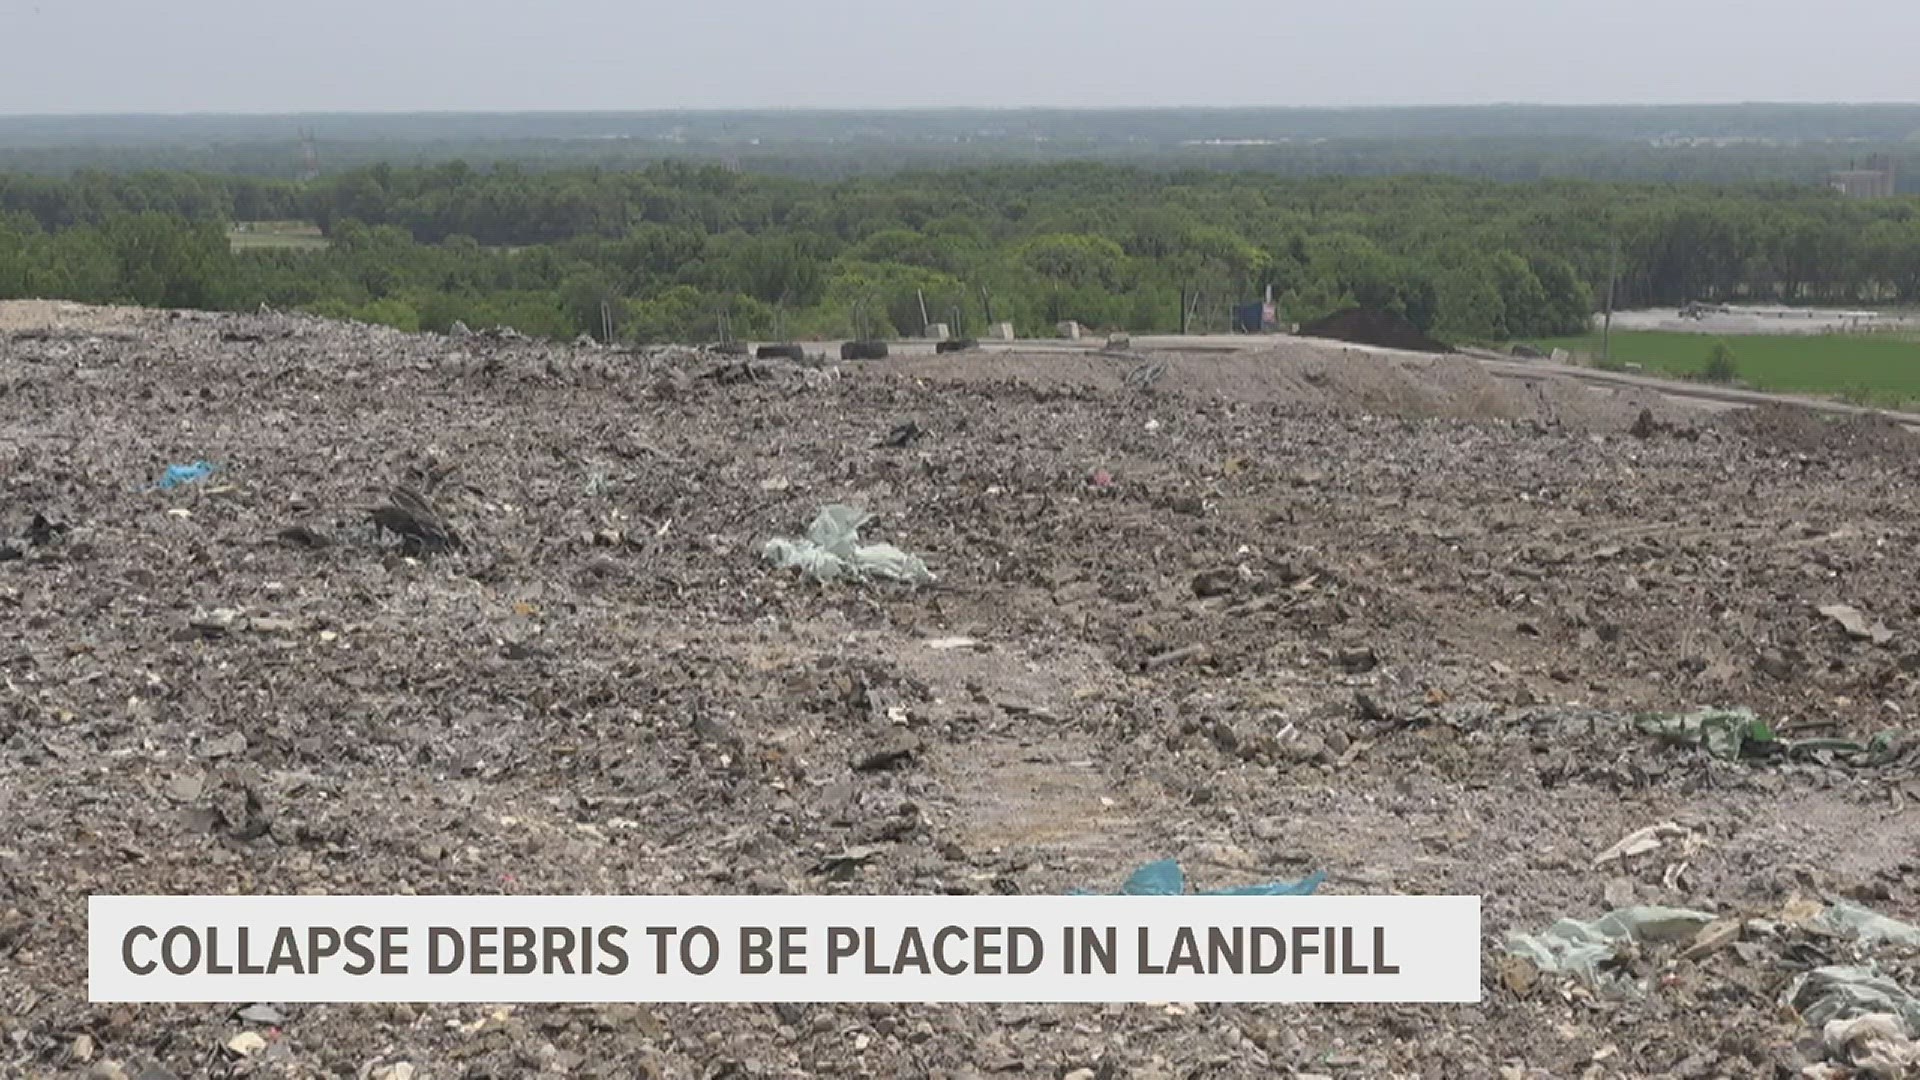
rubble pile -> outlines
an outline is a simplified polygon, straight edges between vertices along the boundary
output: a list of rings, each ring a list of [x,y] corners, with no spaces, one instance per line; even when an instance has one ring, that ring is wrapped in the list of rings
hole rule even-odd
[[[849,367],[685,349],[569,348],[490,331],[443,338],[268,313],[255,316],[153,315],[0,336],[0,1074],[42,1076],[700,1076],[1602,1076],[1903,1075],[1920,972],[1897,927],[1918,917],[1913,736],[1920,640],[1914,453],[1895,436],[1770,438],[1788,426],[1514,384],[1494,391],[1431,358],[1396,367],[1390,395],[1340,365],[1394,362],[1331,353],[1246,396],[1178,356],[1148,385],[1132,360],[1063,380],[1058,357],[965,356]],[[1322,894],[1413,892],[1484,895],[1486,996],[1480,1007],[1018,1006],[89,1006],[79,968],[89,893],[1064,893],[1111,884],[1151,859],[1175,860],[1196,892],[1311,879]],[[777,563],[825,507],[858,508],[858,528],[812,537],[842,559],[911,557],[901,574],[804,572]],[[1548,970],[1507,947],[1566,921],[1584,928],[1578,970]],[[1673,933],[1636,935],[1627,913],[1650,911]],[[163,488],[155,479],[201,462],[209,471]]]

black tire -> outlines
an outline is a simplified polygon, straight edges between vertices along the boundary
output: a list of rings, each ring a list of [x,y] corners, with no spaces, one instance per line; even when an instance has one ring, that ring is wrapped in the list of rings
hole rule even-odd
[[[889,355],[888,344],[882,341],[851,341],[843,344],[841,348],[841,359],[846,360],[870,360],[885,359]]]
[[[967,351],[978,348],[977,340],[969,338],[944,340],[936,343],[936,354],[943,354]]]
[[[749,351],[745,343],[733,342],[724,342],[712,346],[712,351],[720,355],[733,356],[747,356]]]
[[[798,344],[773,344],[759,346],[755,353],[756,359],[785,359],[795,361],[801,361],[805,359],[804,348]]]

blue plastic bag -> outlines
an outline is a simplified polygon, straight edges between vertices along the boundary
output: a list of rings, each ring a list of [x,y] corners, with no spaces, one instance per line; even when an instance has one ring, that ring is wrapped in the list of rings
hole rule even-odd
[[[1186,894],[1184,873],[1175,860],[1164,860],[1142,866],[1131,875],[1122,886],[1118,895],[1149,896],[1174,896]],[[1279,881],[1263,884],[1202,891],[1195,895],[1232,896],[1303,896],[1312,894],[1328,879],[1325,871],[1318,871],[1298,881]]]
[[[190,465],[175,465],[168,468],[155,486],[160,490],[171,490],[186,484],[198,482],[213,474],[215,467],[202,459]]]

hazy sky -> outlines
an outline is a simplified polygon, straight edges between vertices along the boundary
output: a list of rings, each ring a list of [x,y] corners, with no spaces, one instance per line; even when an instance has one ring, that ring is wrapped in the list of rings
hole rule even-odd
[[[396,110],[629,109],[714,106],[1165,105],[1920,101],[1913,50],[1920,37],[1920,2],[1911,0],[1116,0],[379,0],[0,0],[0,113]]]

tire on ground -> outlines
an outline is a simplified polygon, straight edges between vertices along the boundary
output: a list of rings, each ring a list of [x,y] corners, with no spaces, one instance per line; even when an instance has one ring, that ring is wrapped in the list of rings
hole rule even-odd
[[[936,354],[945,354],[972,350],[978,347],[977,339],[967,338],[963,339],[953,339],[936,342]]]
[[[786,359],[796,361],[804,360],[805,356],[803,347],[797,343],[760,345],[755,354],[757,359]]]
[[[848,341],[841,346],[841,359],[846,360],[865,360],[884,359],[889,355],[888,346],[885,341]]]

